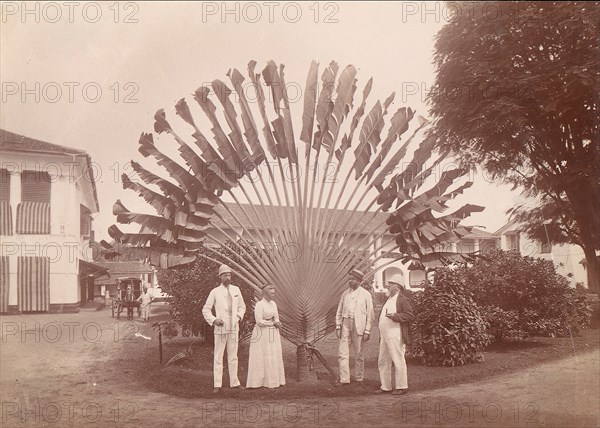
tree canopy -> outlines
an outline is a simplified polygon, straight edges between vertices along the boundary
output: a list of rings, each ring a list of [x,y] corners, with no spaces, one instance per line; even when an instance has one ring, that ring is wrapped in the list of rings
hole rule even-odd
[[[494,178],[512,184],[537,201],[535,207],[518,207],[514,210],[515,218],[525,224],[525,230],[532,238],[553,243],[573,243],[583,247],[588,264],[590,288],[598,288],[599,266],[596,254],[600,240],[599,118],[600,71],[599,67],[600,3],[509,2],[505,3],[459,3],[451,20],[442,28],[437,37],[434,59],[437,70],[436,86],[428,98],[434,122],[433,131],[440,146],[456,153],[466,167],[480,167]]]

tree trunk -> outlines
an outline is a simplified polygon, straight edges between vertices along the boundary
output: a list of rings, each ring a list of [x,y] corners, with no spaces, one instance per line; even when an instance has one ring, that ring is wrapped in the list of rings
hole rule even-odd
[[[570,189],[565,189],[568,198],[574,215],[573,217],[579,229],[579,244],[582,248],[586,257],[587,265],[588,289],[590,293],[600,294],[600,261],[596,253],[599,248],[600,217],[597,210],[598,202],[598,197],[595,193],[592,197],[587,189],[597,189],[594,186],[586,182],[582,182],[581,184]]]
[[[300,382],[308,380],[310,376],[309,366],[310,364],[310,352],[306,344],[302,344],[297,346],[297,380]]]
[[[588,289],[590,293],[600,294],[600,259],[596,255],[594,249],[588,249],[584,247],[583,249],[586,257],[587,267]]]

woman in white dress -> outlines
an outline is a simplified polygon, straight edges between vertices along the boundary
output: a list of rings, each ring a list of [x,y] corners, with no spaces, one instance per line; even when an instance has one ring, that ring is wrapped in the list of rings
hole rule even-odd
[[[261,387],[274,388],[285,385],[285,375],[282,354],[281,339],[279,331],[281,325],[279,321],[277,306],[273,299],[275,292],[273,285],[268,285],[263,288],[263,298],[256,303],[254,312],[256,323],[252,334],[249,355],[248,374],[246,388],[257,388]]]

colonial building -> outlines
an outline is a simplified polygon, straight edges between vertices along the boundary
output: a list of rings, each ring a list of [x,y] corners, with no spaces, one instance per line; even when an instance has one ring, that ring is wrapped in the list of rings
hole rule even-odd
[[[517,251],[523,256],[529,256],[547,260],[551,260],[554,264],[558,273],[566,277],[573,287],[576,283],[582,283],[587,289],[588,285],[587,271],[586,270],[587,265],[584,253],[580,246],[569,244],[554,244],[547,242],[541,242],[530,239],[521,231],[521,226],[515,222],[510,222],[497,230],[494,235],[499,239],[501,249]]]
[[[98,212],[99,207],[90,156],[83,151],[33,139],[0,129],[0,240],[1,248],[0,271],[0,312],[7,313],[78,311],[78,305],[86,302],[93,291],[93,279],[106,273],[103,267],[93,263],[89,243],[93,239],[92,216]]]

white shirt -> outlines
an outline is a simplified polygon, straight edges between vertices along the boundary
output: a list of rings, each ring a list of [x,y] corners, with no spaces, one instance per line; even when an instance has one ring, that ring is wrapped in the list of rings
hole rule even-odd
[[[378,324],[380,332],[385,332],[393,329],[398,331],[400,328],[400,323],[394,321],[385,315],[397,312],[396,311],[397,300],[399,293],[394,296],[389,298],[384,305],[381,312],[379,319],[379,324]]]
[[[358,286],[357,289],[353,290],[346,294],[344,304],[344,309],[343,318],[355,318],[355,312],[356,304],[358,296]]]
[[[152,299],[152,297],[150,293],[148,292],[141,294],[139,298],[137,300],[141,302],[141,306],[146,306],[150,304]]]
[[[273,326],[275,322],[279,322],[278,310],[276,304],[273,300],[269,301],[264,298],[255,304],[255,318],[256,324],[262,327],[269,327]]]

